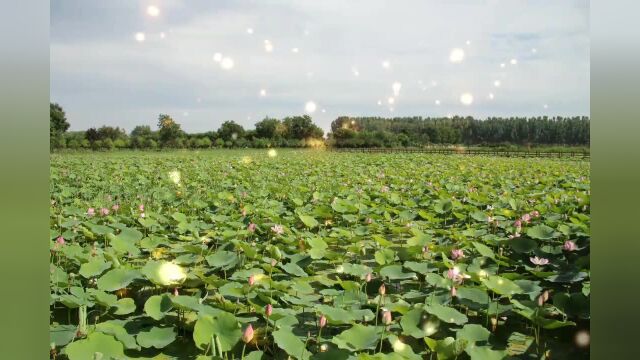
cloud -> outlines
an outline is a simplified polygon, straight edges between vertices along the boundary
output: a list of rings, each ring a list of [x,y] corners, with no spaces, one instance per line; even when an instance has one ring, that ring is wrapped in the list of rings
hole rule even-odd
[[[145,15],[146,3],[126,1],[92,2],[70,0],[52,3],[51,28],[51,97],[65,108],[73,130],[108,124],[130,129],[139,124],[155,125],[158,113],[171,113],[187,131],[205,131],[215,129],[225,120],[235,120],[248,128],[265,115],[279,117],[304,113],[304,103],[311,100],[319,106],[313,119],[327,131],[332,120],[341,115],[384,116],[439,116],[454,114],[481,116],[538,115],[589,115],[589,32],[588,1],[413,1],[399,2],[376,0],[326,1],[155,1],[161,12],[157,19]],[[386,105],[378,106],[376,102],[392,95],[391,84],[397,80],[403,84],[392,113]],[[232,70],[223,70],[212,58],[216,51],[232,58],[235,64]],[[460,65],[448,62],[449,51],[455,47],[464,48],[466,58]],[[474,105],[463,106],[458,99],[464,91],[474,94]],[[144,32],[147,40],[138,43],[134,38],[135,32]],[[273,43],[274,51],[268,54],[264,49],[265,39]],[[389,70],[381,66],[384,59],[391,63]],[[501,88],[492,87],[494,80],[501,80]],[[259,89],[267,89],[267,96],[259,97]],[[508,64],[513,57],[519,61],[517,65]],[[246,32],[247,27],[254,29],[253,35]],[[353,74],[353,67],[358,68],[359,76]]]

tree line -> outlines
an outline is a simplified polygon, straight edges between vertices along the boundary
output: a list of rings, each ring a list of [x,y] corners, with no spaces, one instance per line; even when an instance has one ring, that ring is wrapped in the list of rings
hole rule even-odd
[[[97,128],[91,128],[85,131],[67,131],[69,127],[64,111],[59,105],[51,103],[50,108],[50,137],[51,149],[82,149],[107,150],[127,148],[138,149],[181,148],[235,148],[252,147],[256,148],[279,147],[315,147],[324,145],[324,133],[322,129],[313,123],[311,117],[307,115],[286,117],[284,119],[266,118],[256,123],[254,129],[247,129],[233,121],[226,121],[222,123],[218,130],[201,133],[186,133],[181,127],[169,114],[159,114],[156,130],[147,125],[138,125],[129,133],[120,127],[104,126]]]
[[[331,146],[342,147],[418,147],[435,144],[449,145],[454,144],[489,146],[502,145],[555,145],[590,146],[590,119],[586,117],[533,117],[529,118],[519,117],[501,118],[493,117],[483,120],[475,119],[471,117],[454,117],[449,118],[398,117],[394,118],[366,117],[340,117],[332,122],[328,142]]]
[[[204,149],[213,147],[225,148],[310,147],[324,146],[347,147],[419,147],[433,145],[452,145],[459,144],[489,146],[510,144],[517,145],[557,145],[588,146],[590,142],[590,121],[588,117],[489,118],[481,120],[470,117],[437,118],[409,117],[386,118],[376,117],[340,117],[332,122],[326,141],[323,130],[315,124],[308,115],[286,117],[282,119],[266,118],[256,123],[254,129],[247,129],[233,121],[224,121],[217,130],[201,133],[186,133],[170,115],[159,114],[156,128],[146,125],[138,125],[129,133],[120,127],[104,126],[83,131],[68,131],[69,125],[63,108],[58,104],[50,103],[50,149],[90,149],[94,150],[180,148]]]

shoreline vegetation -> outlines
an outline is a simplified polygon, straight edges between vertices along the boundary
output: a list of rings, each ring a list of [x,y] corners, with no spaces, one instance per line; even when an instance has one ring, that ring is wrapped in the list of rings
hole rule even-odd
[[[233,121],[224,121],[217,130],[199,133],[186,133],[170,115],[159,114],[156,131],[146,124],[137,126],[129,133],[123,128],[107,126],[80,131],[68,131],[70,125],[61,106],[52,103],[50,107],[50,150],[57,151],[65,149],[82,150],[149,149],[266,148],[439,148],[489,149],[499,151],[589,152],[590,138],[590,119],[584,116],[564,117],[515,117],[503,118],[491,117],[483,120],[457,116],[440,118],[412,117],[383,118],[377,117],[340,117],[332,122],[330,132],[326,133],[307,115],[286,117],[282,119],[266,118],[256,123],[254,129],[247,129]]]

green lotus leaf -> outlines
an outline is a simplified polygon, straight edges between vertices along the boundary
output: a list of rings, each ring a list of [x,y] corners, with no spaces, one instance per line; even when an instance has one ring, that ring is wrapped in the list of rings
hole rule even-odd
[[[211,342],[212,337],[215,336],[215,341],[217,341],[217,347],[219,351],[230,351],[238,342],[242,336],[242,331],[239,323],[236,317],[232,314],[225,312],[221,312],[215,315],[203,315],[199,316],[195,324],[193,335],[193,339],[197,347],[203,350],[207,348]]]
[[[124,347],[121,342],[116,340],[113,336],[104,334],[100,332],[95,332],[88,335],[86,339],[75,341],[71,343],[64,348],[64,352],[70,360],[80,360],[95,359],[94,355],[97,353],[101,353],[103,359],[125,359],[124,351]]]
[[[140,272],[136,270],[129,269],[123,268],[117,268],[109,271],[103,275],[98,279],[97,284],[98,289],[105,291],[115,291],[126,287],[135,280],[140,278]]]
[[[145,302],[144,309],[146,314],[152,318],[156,320],[161,320],[172,308],[173,303],[172,302],[168,295],[164,294],[165,295],[156,295],[152,296]]]
[[[353,327],[340,333],[340,334],[333,337],[332,342],[342,349],[353,351],[358,351],[374,349],[378,340],[379,340],[381,329],[373,326],[366,326],[359,324],[355,324]]]
[[[161,327],[152,327],[151,329],[139,332],[136,338],[137,342],[141,347],[148,348],[155,347],[153,348],[161,349],[165,347],[171,343],[176,340],[176,333],[173,327],[159,328]]]

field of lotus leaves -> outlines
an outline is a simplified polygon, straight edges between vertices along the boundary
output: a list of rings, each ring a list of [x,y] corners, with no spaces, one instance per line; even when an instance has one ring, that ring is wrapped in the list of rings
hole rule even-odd
[[[356,154],[295,150],[231,150],[199,152],[52,154],[50,172],[50,312],[51,358],[76,360],[97,359],[424,359],[588,359],[590,275],[590,165],[587,161],[563,159],[517,159],[448,155],[402,154]]]

